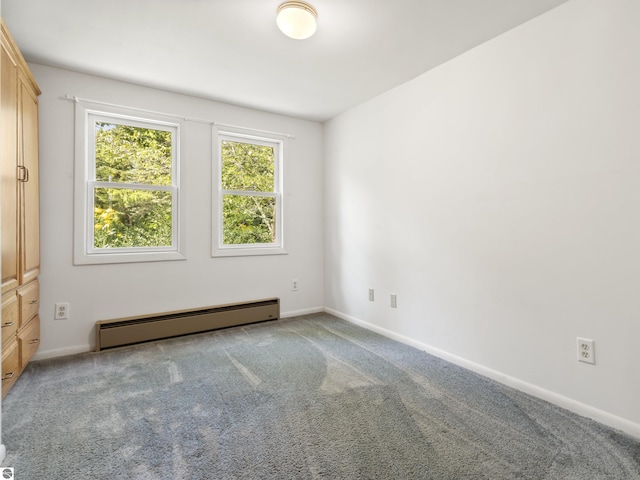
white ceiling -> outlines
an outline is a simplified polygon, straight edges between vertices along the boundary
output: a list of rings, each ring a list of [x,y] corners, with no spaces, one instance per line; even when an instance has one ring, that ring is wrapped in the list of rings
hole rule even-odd
[[[292,40],[280,33],[275,24],[276,7],[285,0],[2,0],[2,15],[28,62],[60,67],[206,98],[318,121],[323,121],[412,78],[563,3],[568,0],[308,0],[318,10],[318,31],[309,40]]]

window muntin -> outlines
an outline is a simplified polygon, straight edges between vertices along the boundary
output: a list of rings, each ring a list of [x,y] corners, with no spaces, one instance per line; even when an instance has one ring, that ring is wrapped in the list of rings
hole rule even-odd
[[[250,255],[284,253],[282,238],[282,141],[278,140],[236,133],[220,132],[218,136],[218,216],[217,220],[218,234],[214,244],[214,255]]]
[[[84,192],[76,197],[85,199],[76,206],[76,244],[75,262],[80,264],[182,259],[179,242],[179,124],[153,119],[144,119],[118,113],[88,110],[80,106],[76,117],[85,125],[82,129],[84,158],[77,165],[76,189]],[[78,178],[84,179],[81,186]]]

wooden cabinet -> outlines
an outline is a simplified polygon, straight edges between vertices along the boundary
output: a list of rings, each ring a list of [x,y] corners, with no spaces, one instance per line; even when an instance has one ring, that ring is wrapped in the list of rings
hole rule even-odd
[[[4,22],[0,20],[1,32],[0,73],[0,189],[2,265],[1,285],[2,301],[2,397],[7,393],[37,349],[40,341],[39,298],[39,287],[38,278],[40,267],[39,226],[38,112],[38,97],[40,91]]]
[[[38,315],[39,307],[39,283],[37,278],[24,285],[2,296],[2,392],[3,398],[37,350],[40,342],[40,320]]]

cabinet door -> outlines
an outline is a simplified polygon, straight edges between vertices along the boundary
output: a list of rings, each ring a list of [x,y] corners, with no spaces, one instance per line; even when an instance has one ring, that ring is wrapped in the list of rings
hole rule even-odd
[[[18,298],[15,292],[8,293],[10,294],[3,295],[2,300],[1,326],[2,338],[2,345],[6,344],[10,341],[15,340],[15,336],[19,325],[19,313]]]
[[[2,352],[2,397],[4,397],[11,387],[14,384],[20,373],[20,359],[17,340],[15,340],[4,346]]]
[[[21,151],[19,157],[21,164],[25,170],[21,174],[22,198],[20,256],[20,283],[25,284],[36,278],[39,273],[40,264],[39,229],[39,174],[38,151],[38,110],[37,97],[25,82],[20,81],[19,107],[19,143]]]
[[[40,343],[40,321],[39,316],[36,315],[27,325],[25,328],[18,333],[18,339],[20,359],[20,370],[23,370],[37,350]]]
[[[18,328],[22,329],[32,318],[38,314],[39,310],[39,283],[37,279],[19,288],[17,294],[19,309],[19,321]]]
[[[2,226],[1,230],[2,268],[2,294],[17,287],[18,283],[18,217],[17,146],[17,126],[18,72],[16,63],[5,47],[4,36],[3,38],[0,63],[1,68],[0,127],[0,142],[1,210]]]

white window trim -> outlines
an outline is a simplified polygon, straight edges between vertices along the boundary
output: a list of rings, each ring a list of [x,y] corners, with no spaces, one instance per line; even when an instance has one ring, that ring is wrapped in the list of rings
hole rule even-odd
[[[284,249],[283,186],[284,140],[262,134],[255,134],[249,129],[241,129],[237,128],[221,130],[214,126],[213,131],[214,146],[213,150],[214,164],[212,185],[216,186],[216,193],[213,197],[214,204],[212,210],[213,214],[212,257],[260,256],[269,255],[285,255],[289,252]],[[222,190],[222,173],[221,142],[228,139],[261,145],[274,145],[276,152],[274,169],[275,181],[275,193],[259,192],[251,192],[251,195],[271,197],[276,198],[276,234],[277,242],[270,244],[253,244],[223,245],[223,239],[222,210],[223,206],[222,198],[224,194],[244,194],[240,191]]]
[[[180,197],[180,161],[182,145],[180,138],[182,122],[170,121],[158,114],[147,114],[143,117],[134,115],[135,110],[101,104],[95,108],[88,102],[75,102],[75,132],[74,231],[74,265],[81,265],[123,263],[176,260],[185,260],[185,235],[184,222],[185,214]],[[105,187],[145,189],[172,192],[172,221],[173,245],[169,247],[151,247],[96,249],[93,245],[93,190],[96,186]],[[134,126],[150,127],[174,132],[173,139],[173,170],[171,186],[151,186],[95,181],[95,135],[93,126],[96,119]]]

